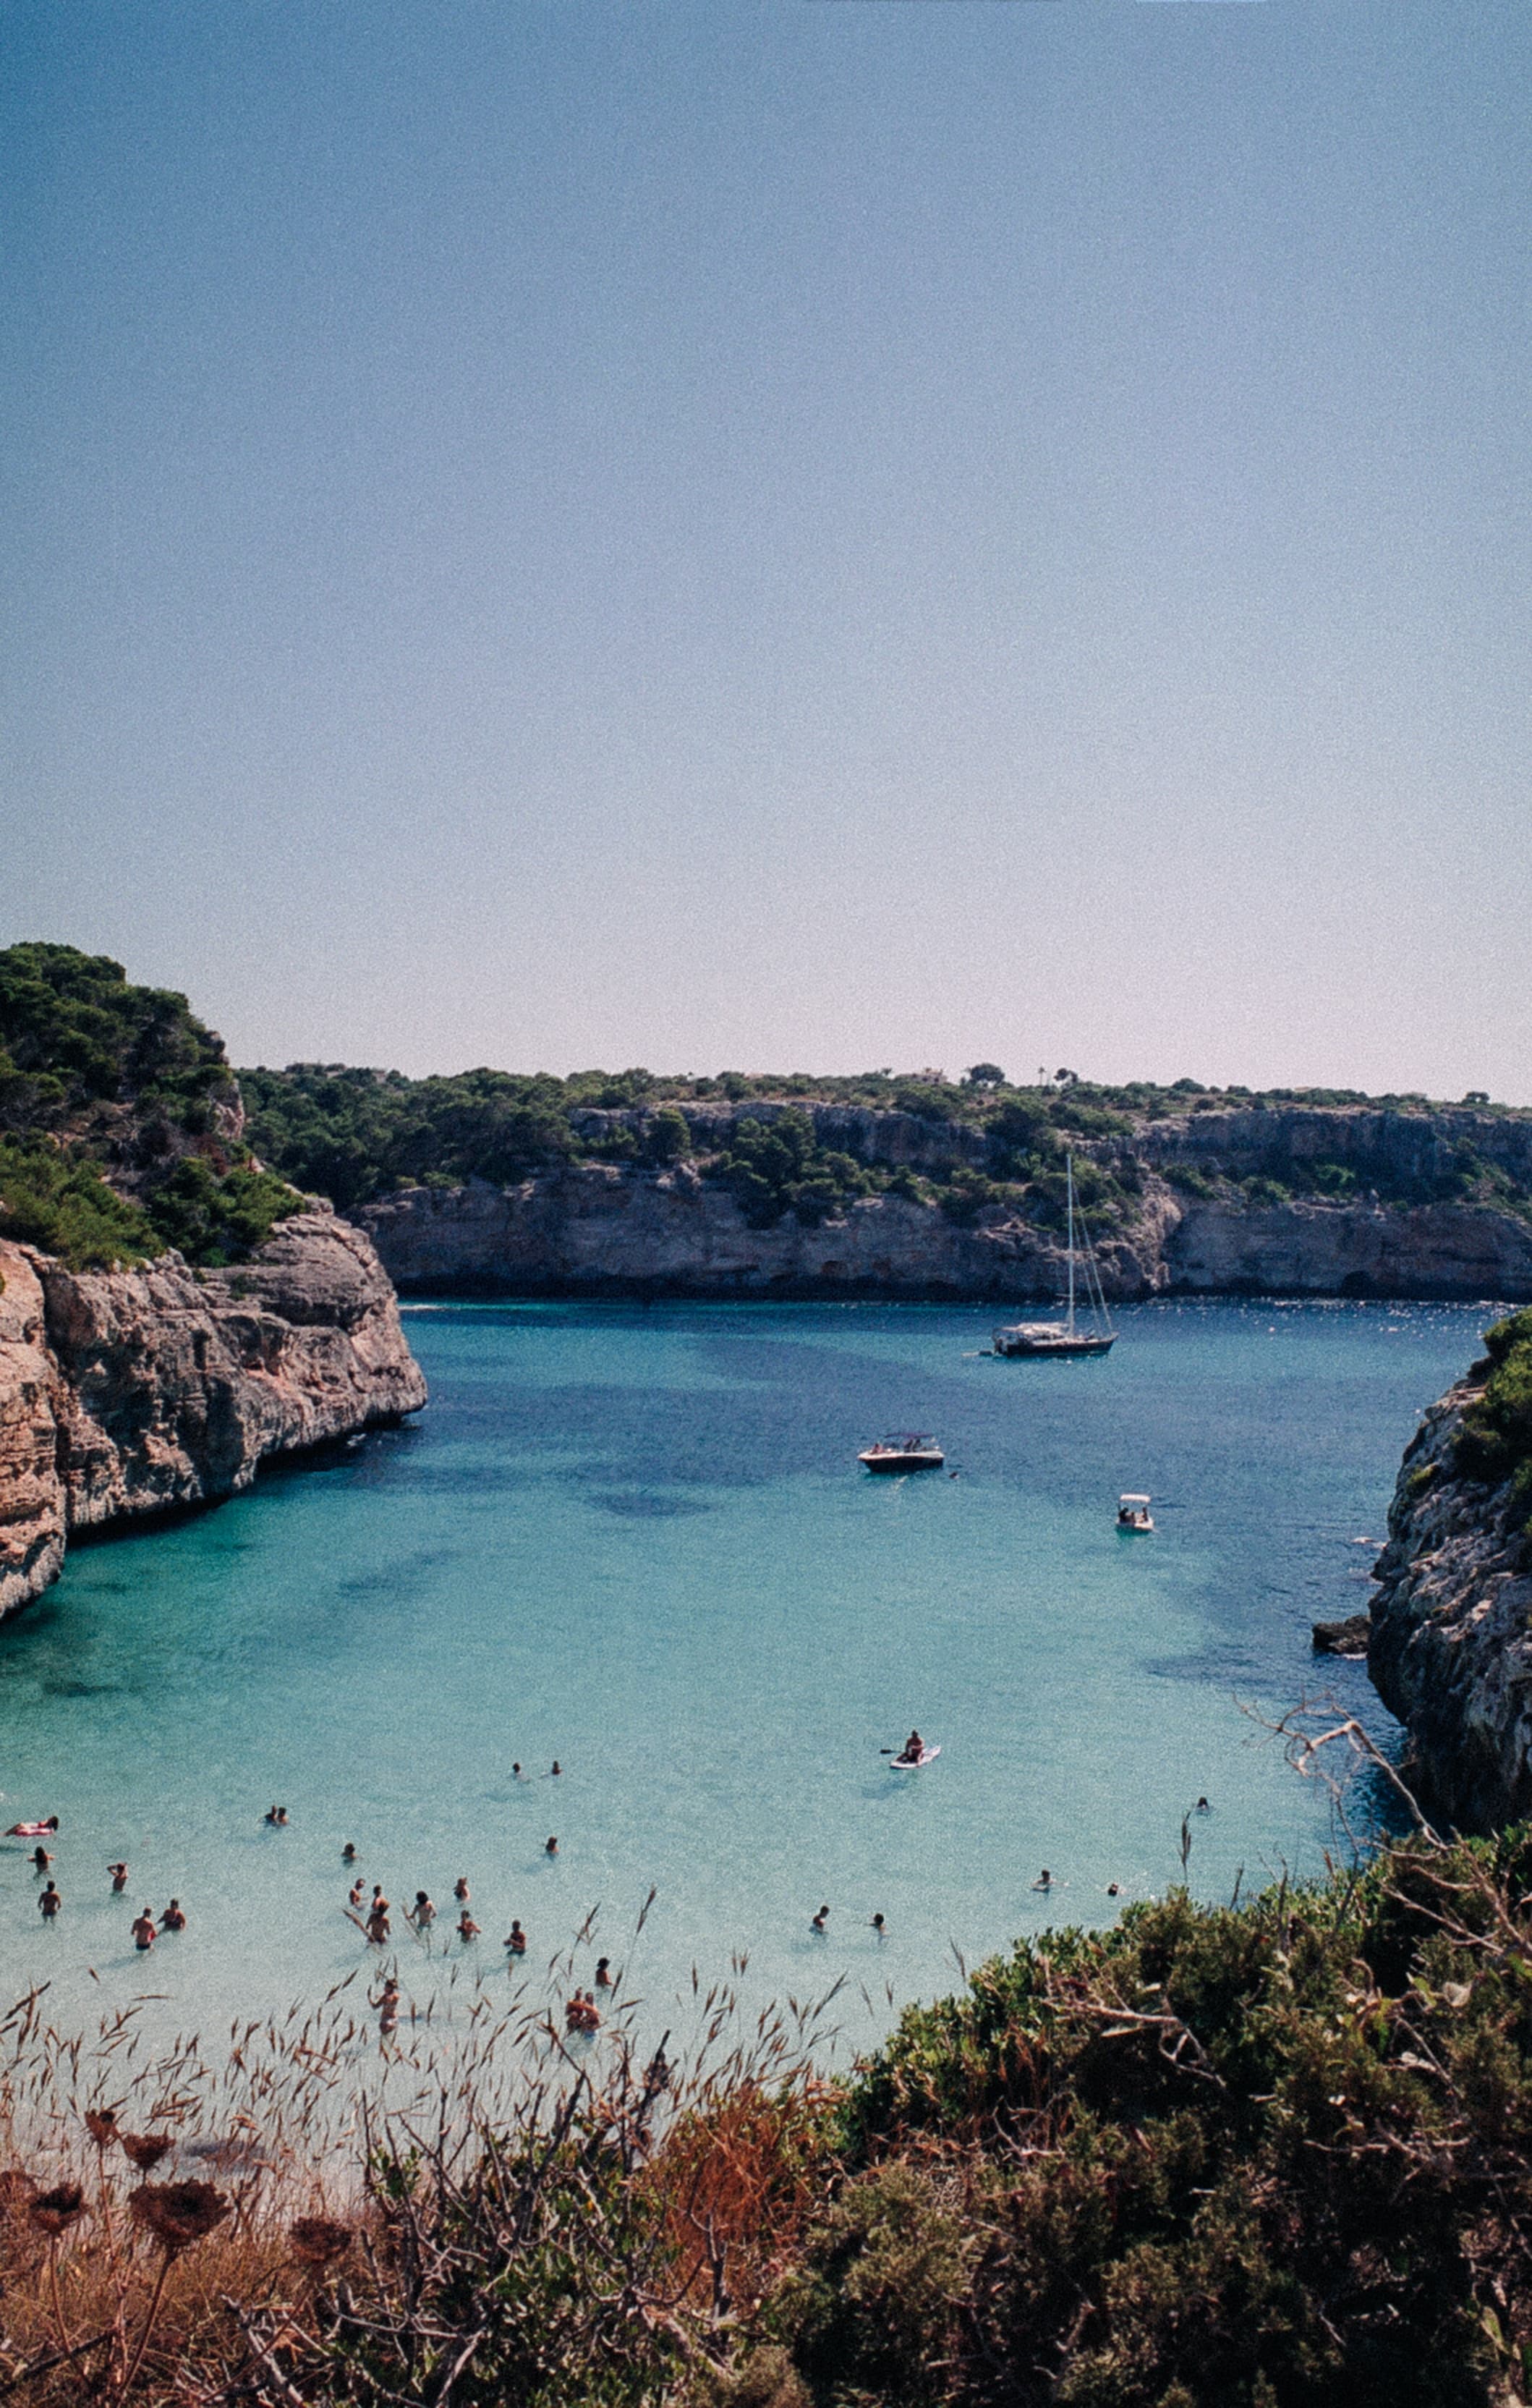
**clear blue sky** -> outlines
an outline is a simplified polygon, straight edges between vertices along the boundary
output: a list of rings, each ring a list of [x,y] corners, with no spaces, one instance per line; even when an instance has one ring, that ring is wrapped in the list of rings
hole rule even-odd
[[[1532,1096],[1531,7],[1517,0],[7,0],[2,22],[3,936],[45,935],[118,954],[135,977],[185,988],[243,1061],[313,1057],[429,1067],[1004,1068]]]

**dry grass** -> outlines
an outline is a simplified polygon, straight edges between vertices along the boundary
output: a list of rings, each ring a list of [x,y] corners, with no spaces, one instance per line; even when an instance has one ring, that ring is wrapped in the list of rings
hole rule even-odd
[[[293,2407],[334,2398],[337,2352],[389,2364],[346,2398],[437,2398],[418,2369],[447,2346],[446,2269],[479,2250],[489,2286],[543,2217],[575,2222],[589,2258],[589,2330],[566,2317],[559,2347],[606,2352],[615,2368],[660,2336],[680,2361],[719,2353],[760,2299],[807,2216],[823,2090],[811,2069],[829,2036],[823,2003],[744,2018],[733,1984],[694,1989],[679,2012],[686,2042],[653,2045],[651,2014],[618,1989],[605,2000],[602,2031],[572,2039],[549,2003],[568,1993],[590,1926],[549,1969],[545,1996],[444,1982],[433,2006],[381,2047],[355,1976],[310,2011],[234,2027],[217,2049],[188,2034],[155,2049],[133,2008],[106,2018],[93,2036],[59,2033],[33,1994],[0,2020],[0,2391],[46,2408],[89,2400]],[[179,2243],[150,2195],[195,2182],[218,2200],[211,2230]],[[71,2183],[84,2191],[84,2210],[50,2236],[36,2215],[37,2195]]]

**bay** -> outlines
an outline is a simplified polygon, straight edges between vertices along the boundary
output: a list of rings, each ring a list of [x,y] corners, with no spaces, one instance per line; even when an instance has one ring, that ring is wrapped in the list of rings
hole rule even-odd
[[[1318,1873],[1338,1835],[1328,1793],[1297,1778],[1256,1720],[1324,1693],[1396,1742],[1361,1666],[1311,1658],[1310,1625],[1362,1604],[1400,1455],[1420,1411],[1468,1364],[1493,1307],[1160,1303],[1125,1312],[1110,1358],[1068,1365],[987,1359],[992,1312],[938,1307],[450,1303],[408,1310],[405,1324],[433,1388],[425,1415],[188,1522],[75,1550],[56,1588],[0,1631],[0,1778],[9,1819],[57,1813],[61,1917],[43,1929],[26,1850],[0,1845],[0,1956],[9,1995],[40,1981],[61,2028],[150,1993],[155,2017],[185,2027],[279,2010],[378,1960],[345,1916],[344,1841],[391,1899],[406,1996],[426,1999],[456,1961],[459,1983],[505,1984],[501,1941],[517,1914],[540,1969],[594,1915],[575,1971],[609,1953],[657,2016],[729,1970],[747,2003],[820,1993],[840,1979],[841,2053],[869,2044],[905,2000],[939,1994],[985,1954],[1053,1921],[1098,1922],[1180,1879],[1183,1815],[1196,1894]],[[860,1473],[856,1450],[887,1428],[923,1428],[943,1440],[948,1471],[894,1482]],[[178,1896],[190,1927],[142,1959],[129,1942],[132,1914]],[[919,1777],[893,1773],[884,1755],[915,1723],[943,1755]],[[1154,1492],[1155,1535],[1124,1540],[1113,1526],[1120,1489]],[[440,1911],[431,1951],[411,1941],[401,1910],[422,1886]],[[462,1873],[484,1936],[466,1951],[448,1938]],[[106,1864],[131,1864],[127,1896],[111,1897]]]

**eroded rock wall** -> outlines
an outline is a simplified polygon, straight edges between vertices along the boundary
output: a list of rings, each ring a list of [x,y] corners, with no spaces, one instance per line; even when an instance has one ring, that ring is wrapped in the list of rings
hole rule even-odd
[[[64,1399],[62,1379],[46,1344],[44,1291],[34,1261],[25,1250],[0,1240],[0,1618],[36,1594],[56,1576],[64,1557],[66,1530],[66,1494],[58,1461],[58,1417]]]
[[[688,1164],[662,1173],[595,1163],[502,1188],[477,1181],[456,1188],[409,1188],[364,1209],[358,1216],[398,1287],[419,1293],[480,1288],[514,1293],[803,1297],[858,1295],[1003,1301],[1060,1293],[1064,1268],[1056,1240],[1017,1218],[981,1226],[960,1226],[934,1209],[892,1194],[860,1200],[838,1218],[808,1228],[790,1213],[767,1229],[752,1228],[727,1189],[702,1180]],[[1110,1294],[1131,1297],[1153,1291],[1162,1248],[1160,1212],[1152,1202],[1134,1232],[1101,1248],[1101,1270]]]
[[[1511,1524],[1506,1494],[1460,1482],[1453,1470],[1453,1451],[1464,1411],[1482,1392],[1471,1377],[1430,1409],[1405,1455],[1390,1513],[1388,1541],[1376,1568],[1380,1585],[1372,1607],[1368,1666],[1375,1687],[1410,1731],[1410,1772],[1423,1801],[1437,1817],[1466,1828],[1485,1829],[1532,1814],[1532,1547]]]
[[[425,1403],[425,1383],[407,1347],[392,1285],[364,1233],[324,1211],[289,1219],[246,1265],[232,1270],[192,1270],[174,1254],[136,1272],[73,1272],[30,1249],[0,1247],[5,1293],[0,1297],[0,1613],[26,1601],[57,1574],[69,1531],[218,1500],[249,1486],[263,1461],[394,1421]]]
[[[683,1164],[670,1172],[591,1163],[501,1187],[483,1182],[403,1189],[357,1213],[395,1284],[416,1294],[475,1288],[507,1293],[808,1297],[839,1294],[1016,1303],[1058,1297],[1065,1279],[1059,1239],[1012,1215],[963,1226],[934,1207],[891,1194],[856,1202],[841,1217],[804,1228],[791,1213],[767,1230],[752,1229],[729,1191]],[[1197,1202],[1147,1174],[1127,1227],[1097,1247],[1105,1288],[1118,1301],[1166,1294],[1253,1293],[1515,1299],[1532,1296],[1532,1226],[1510,1213],[1454,1205],[1396,1206],[1292,1201],[1276,1207]]]
[[[1532,1296],[1532,1226],[1509,1212],[1452,1204],[1394,1206],[1369,1201],[1342,1204],[1298,1200],[1274,1206],[1207,1204],[1181,1198],[1164,1248],[1165,1287],[1175,1293],[1235,1293],[1517,1300]]]

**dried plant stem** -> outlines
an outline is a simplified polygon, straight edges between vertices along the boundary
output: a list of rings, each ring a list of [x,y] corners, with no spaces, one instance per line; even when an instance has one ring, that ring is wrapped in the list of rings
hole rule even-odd
[[[157,2318],[174,2256],[173,2251],[163,2252],[160,2269],[146,2317],[132,2361],[122,2381],[118,2397],[124,2397],[131,2388],[140,2371]]]
[[[48,2258],[49,2279],[55,2319],[62,2349],[67,2353],[73,2346],[64,2315],[57,2271],[58,2237],[50,2237]]]

